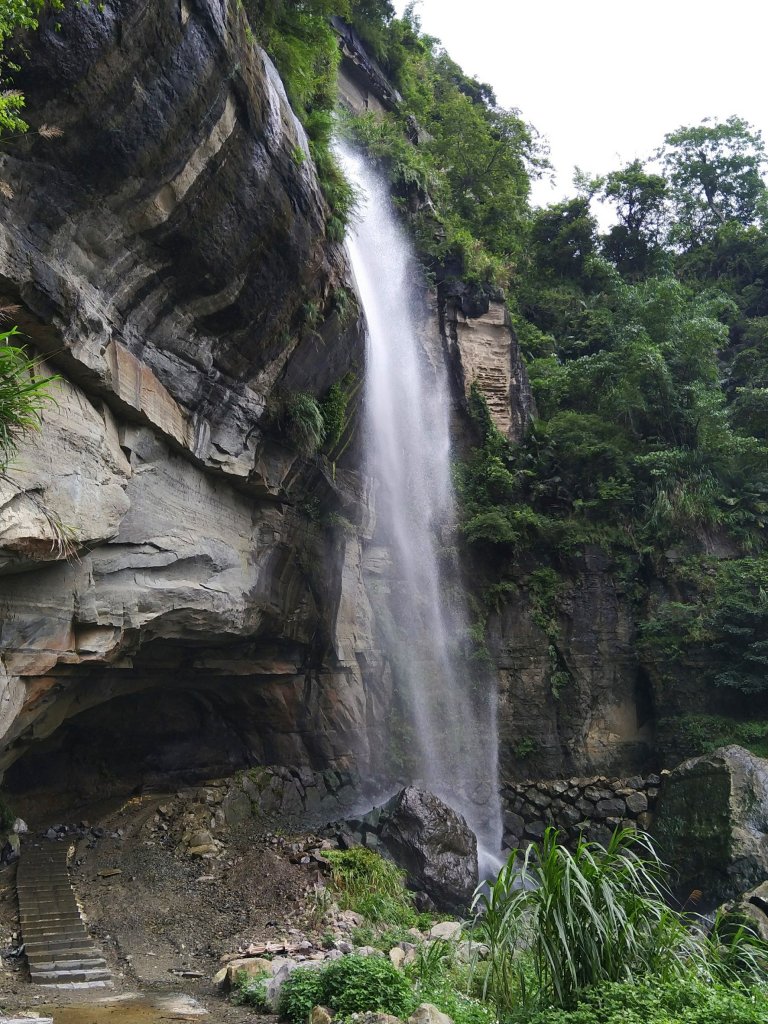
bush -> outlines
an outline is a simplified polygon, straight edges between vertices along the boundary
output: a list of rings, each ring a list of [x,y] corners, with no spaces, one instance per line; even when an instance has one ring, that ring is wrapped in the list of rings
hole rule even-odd
[[[281,1016],[286,1018],[294,1024],[306,1024],[313,1007],[324,1002],[322,984],[323,969],[312,969],[300,968],[293,971],[284,984],[280,992],[278,1009]]]
[[[376,957],[348,956],[330,963],[322,972],[323,1003],[333,1008],[339,1015],[346,1016],[355,1012],[374,1011],[387,1013],[400,1017],[407,1017],[412,1008],[414,1000],[408,980],[386,957]]]
[[[412,894],[405,888],[404,873],[392,863],[383,859],[380,855],[364,847],[357,847],[346,851],[329,851],[326,856],[332,867],[331,884],[344,908],[360,913],[374,923],[380,922],[407,927],[417,924],[417,915],[414,909]]]
[[[388,959],[381,957],[365,957],[352,955],[331,962],[319,970],[298,969],[293,972],[283,985],[279,1005],[280,1013],[294,1024],[305,1024],[312,1007],[319,1004],[329,1006],[337,1015],[346,1016],[356,1012],[375,1011],[405,1017],[413,1009],[414,1001],[410,986],[406,978]]]

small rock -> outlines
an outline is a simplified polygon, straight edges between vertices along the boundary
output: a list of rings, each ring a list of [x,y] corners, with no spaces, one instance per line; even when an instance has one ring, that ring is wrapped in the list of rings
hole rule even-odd
[[[342,940],[334,943],[336,949],[343,954],[347,955],[352,953],[354,948],[350,942],[346,940]]]
[[[406,951],[399,947],[394,947],[389,950],[389,959],[396,968],[401,969],[406,957]]]
[[[202,857],[208,855],[218,853],[218,848],[212,844],[204,844],[206,845],[195,846],[191,846],[188,851],[191,856],[195,856]]]
[[[456,921],[444,921],[433,925],[429,933],[429,937],[434,940],[457,941],[461,938],[462,927],[460,922]]]
[[[422,1003],[414,1012],[408,1020],[408,1024],[453,1024],[452,1019],[447,1015],[443,1013],[435,1006],[429,1003]]]
[[[313,1008],[310,1015],[309,1024],[331,1024],[333,1017],[331,1012],[328,1008],[318,1005]]]
[[[464,941],[457,944],[456,949],[456,955],[458,960],[464,963],[470,963],[478,959],[485,959],[489,953],[489,947],[483,944],[470,941]]]
[[[361,946],[356,949],[356,954],[360,956],[383,957],[385,956],[384,952],[377,948],[369,946]]]
[[[645,794],[639,791],[631,794],[626,797],[626,806],[629,812],[636,815],[648,809],[648,800]]]

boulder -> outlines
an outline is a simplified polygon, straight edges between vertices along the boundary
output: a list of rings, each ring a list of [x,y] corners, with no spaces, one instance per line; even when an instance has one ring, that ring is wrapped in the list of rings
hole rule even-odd
[[[672,886],[676,896],[684,903],[695,889],[701,892],[698,907],[708,911],[724,900],[733,899],[768,878],[768,762],[734,744],[682,763],[666,777],[659,799],[653,830],[661,855],[673,868]]]
[[[751,928],[763,941],[768,942],[768,881],[762,883],[755,888],[741,895],[737,900],[725,904],[720,908],[728,918],[734,921],[734,925],[744,924]]]
[[[409,787],[399,792],[381,810],[378,833],[382,848],[406,872],[409,886],[426,893],[438,907],[463,911],[469,904],[478,882],[477,840],[463,817],[430,792]]]
[[[249,980],[262,975],[271,975],[273,966],[272,961],[256,957],[249,958],[239,958],[231,961],[214,976],[213,983],[216,987],[227,990],[235,984],[240,974],[244,973]]]

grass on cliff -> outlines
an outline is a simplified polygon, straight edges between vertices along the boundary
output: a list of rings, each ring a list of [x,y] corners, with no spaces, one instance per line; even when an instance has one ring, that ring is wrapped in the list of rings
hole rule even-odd
[[[52,400],[49,388],[55,377],[43,377],[38,374],[39,365],[37,360],[29,358],[24,349],[12,343],[20,334],[17,328],[0,333],[0,472],[5,470],[17,449],[20,438],[24,433],[39,427],[41,411],[46,403]]]

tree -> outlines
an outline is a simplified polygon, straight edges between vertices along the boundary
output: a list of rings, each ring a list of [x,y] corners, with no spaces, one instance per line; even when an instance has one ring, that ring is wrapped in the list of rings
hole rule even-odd
[[[668,177],[676,222],[670,232],[670,240],[682,248],[691,248],[712,238],[718,229],[730,221],[736,221],[745,226],[762,222],[766,209],[766,187],[761,175],[761,169],[766,160],[761,133],[743,119],[733,116],[717,124],[707,118],[699,125],[680,128],[665,136],[665,144],[655,156],[661,160]]]
[[[646,171],[641,161],[635,160],[620,170],[611,173],[605,178],[601,191],[602,197],[614,203],[619,223],[613,226],[602,239],[603,252],[625,276],[635,279],[645,276],[657,268],[665,229],[668,188],[664,177]]]

